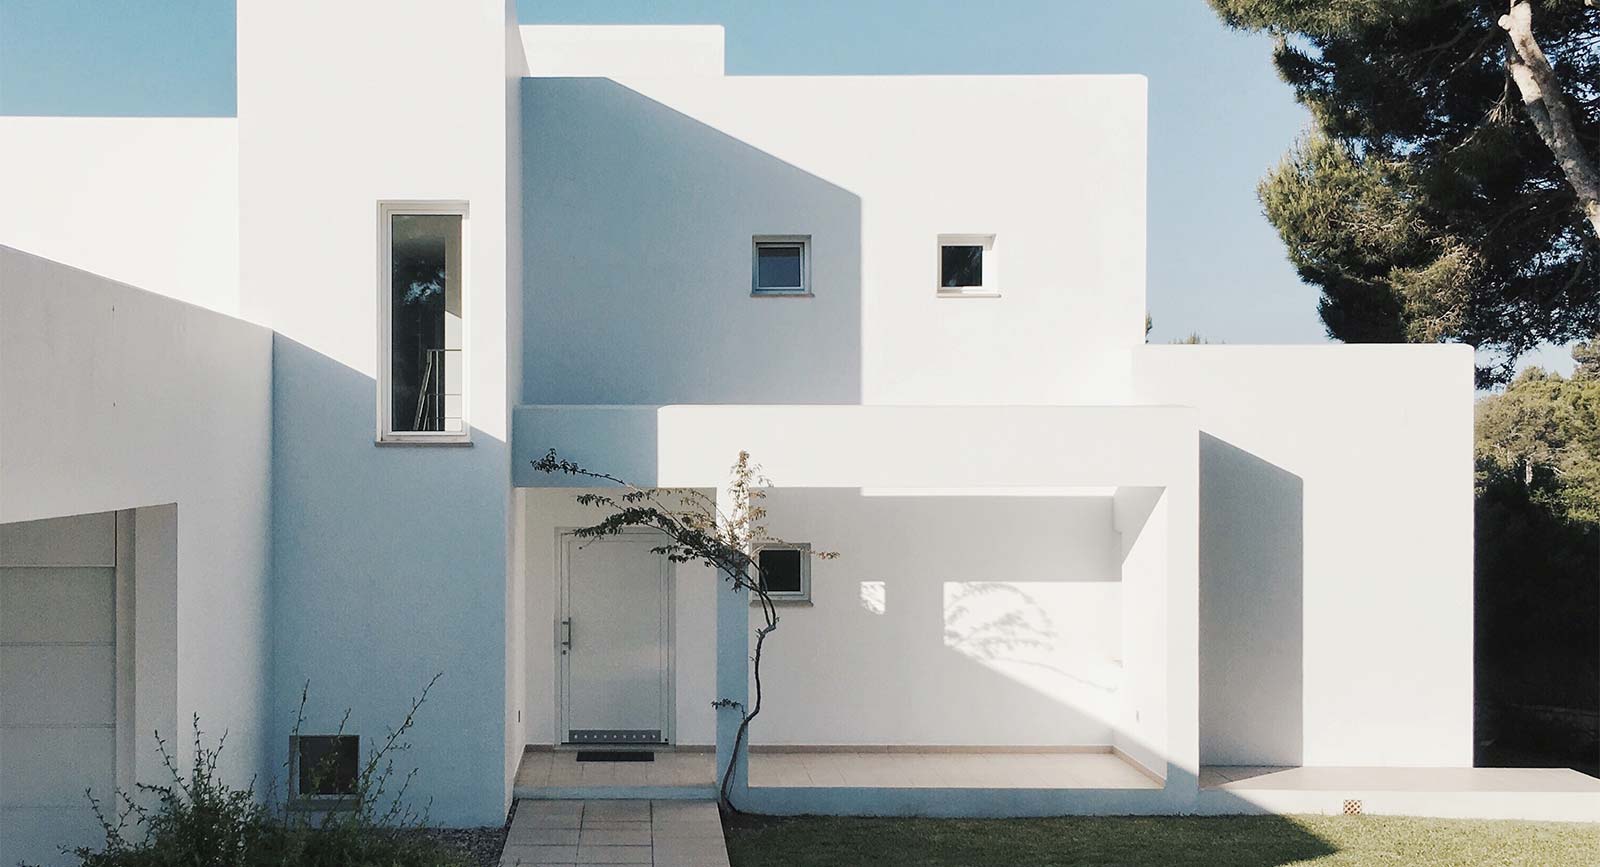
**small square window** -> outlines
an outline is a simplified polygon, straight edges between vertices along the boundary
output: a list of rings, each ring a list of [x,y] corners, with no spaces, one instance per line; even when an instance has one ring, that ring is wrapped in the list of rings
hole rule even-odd
[[[994,235],[940,235],[939,240],[939,280],[938,293],[943,296],[993,296],[998,294],[992,250]]]
[[[810,601],[810,545],[806,543],[787,544],[767,544],[757,551],[756,560],[760,572],[759,579],[772,599],[787,601]]]
[[[752,295],[810,295],[809,236],[756,236],[753,240],[753,260]]]
[[[941,247],[941,288],[963,289],[983,286],[983,247],[978,245],[946,245]]]
[[[295,791],[302,796],[312,798],[331,798],[356,794],[359,771],[359,735],[301,735],[293,738],[292,748]]]

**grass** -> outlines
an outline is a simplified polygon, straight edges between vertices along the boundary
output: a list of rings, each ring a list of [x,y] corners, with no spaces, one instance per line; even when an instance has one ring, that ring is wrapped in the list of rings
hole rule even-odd
[[[1433,867],[1469,865],[1600,865],[1600,826],[1587,824],[1326,816],[1154,817],[1077,817],[1001,820],[741,816],[724,820],[732,867],[820,867],[826,865],[961,867],[976,865],[1090,865],[1101,867],[1274,867],[1279,865]]]

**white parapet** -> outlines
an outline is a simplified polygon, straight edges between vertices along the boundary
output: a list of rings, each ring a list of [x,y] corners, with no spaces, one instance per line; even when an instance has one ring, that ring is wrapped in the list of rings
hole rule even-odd
[[[535,77],[592,77],[623,78],[633,76],[674,76],[717,77],[724,74],[724,29],[719,25],[658,26],[589,26],[537,25],[520,27],[529,75]]]

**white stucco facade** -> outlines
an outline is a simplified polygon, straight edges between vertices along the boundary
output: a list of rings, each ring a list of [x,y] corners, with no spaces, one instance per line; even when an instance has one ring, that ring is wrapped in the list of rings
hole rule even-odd
[[[197,711],[240,748],[242,774],[277,774],[300,689],[309,681],[308,725],[379,738],[438,673],[403,760],[443,825],[498,824],[525,747],[562,748],[582,726],[566,720],[573,620],[562,534],[596,516],[530,464],[548,450],[637,483],[718,491],[737,452],[748,449],[770,477],[770,531],[841,555],[811,565],[809,601],[786,605],[768,659],[769,704],[751,732],[756,747],[1113,750],[1160,782],[1147,790],[967,794],[939,809],[970,814],[1194,811],[1201,764],[1469,767],[1472,761],[1471,350],[1460,347],[1151,347],[1144,344],[1146,89],[1142,76],[726,77],[720,28],[518,28],[512,3],[246,2],[238,10],[238,119],[211,121],[0,118],[0,525],[132,510],[150,567],[173,586],[132,628],[172,657],[139,665],[172,721]],[[382,441],[386,280],[380,205],[432,202],[460,213],[463,443]],[[731,750],[728,716],[711,702],[744,698],[750,606],[697,566],[662,573],[663,731],[672,747]],[[781,797],[739,778],[739,797],[779,812],[917,812],[928,804],[863,788]],[[805,294],[753,293],[753,246],[763,238],[804,239]],[[984,244],[984,292],[941,292],[941,243]]]

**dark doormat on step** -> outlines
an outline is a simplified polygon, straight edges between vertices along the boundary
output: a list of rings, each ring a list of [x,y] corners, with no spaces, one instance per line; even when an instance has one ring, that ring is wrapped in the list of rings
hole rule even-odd
[[[636,751],[618,751],[587,750],[577,752],[575,761],[582,762],[654,762],[654,752]]]

